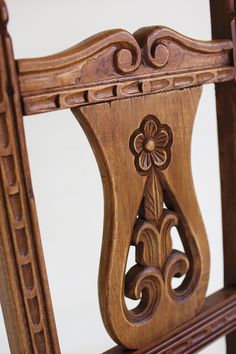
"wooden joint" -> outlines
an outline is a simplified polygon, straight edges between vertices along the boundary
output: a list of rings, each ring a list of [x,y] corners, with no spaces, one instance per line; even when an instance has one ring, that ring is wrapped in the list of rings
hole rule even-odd
[[[172,331],[167,335],[156,340],[146,346],[134,351],[128,351],[120,347],[116,347],[103,354],[153,354],[157,353],[161,354],[170,353],[170,354],[177,353],[184,353],[193,354],[197,352],[220,337],[229,333],[236,329],[236,290],[233,288],[229,288],[220,290],[207,298],[204,306],[199,314],[193,319]]]

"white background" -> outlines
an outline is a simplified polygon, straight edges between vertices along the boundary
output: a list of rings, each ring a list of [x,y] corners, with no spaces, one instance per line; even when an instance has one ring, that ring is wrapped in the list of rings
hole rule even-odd
[[[51,290],[61,347],[63,354],[85,354],[100,353],[115,345],[104,330],[100,316],[97,297],[97,274],[102,234],[103,212],[103,193],[97,165],[89,145],[80,127],[69,110],[24,118],[34,188]],[[201,39],[210,39],[210,14],[208,5],[209,1],[203,0],[164,0],[98,0],[66,0],[7,0],[10,16],[9,30],[13,39],[16,58],[42,56],[63,50],[104,29],[123,28],[132,32],[141,27],[150,25],[163,24],[191,37]],[[222,242],[219,181],[214,93],[213,86],[205,87],[199,108],[194,129],[192,156],[194,180],[210,243],[212,264],[208,294],[222,287]],[[224,340],[220,340],[203,352],[209,354],[221,354],[225,352]],[[5,354],[9,353],[3,325],[1,322],[0,353]]]

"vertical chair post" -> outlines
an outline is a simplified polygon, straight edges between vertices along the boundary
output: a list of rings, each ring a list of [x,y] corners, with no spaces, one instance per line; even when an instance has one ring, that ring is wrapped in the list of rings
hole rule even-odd
[[[55,354],[60,352],[56,331],[46,273],[31,183],[24,132],[16,64],[13,53],[11,41],[7,29],[8,14],[4,1],[0,1],[0,297],[10,348],[12,354],[29,354],[33,353],[44,354]]]
[[[225,83],[216,84],[216,95],[217,115],[218,129],[219,151],[220,164],[221,186],[222,211],[223,231],[224,263],[224,282],[226,287],[232,286],[236,286],[236,187],[236,99],[236,86],[235,82],[227,82]],[[232,37],[233,40],[235,35],[231,33],[232,29],[232,22],[235,17],[235,6],[234,1],[228,0],[224,1],[220,0],[210,0],[211,7],[212,31],[213,39],[223,39]],[[236,331],[226,336],[227,346],[227,353],[231,354],[235,353],[236,343]]]
[[[123,30],[105,31],[64,52],[42,58],[14,60],[10,36],[7,32],[7,13],[4,1],[0,0],[0,297],[12,354],[60,354],[31,183],[23,123],[22,107],[25,115],[70,108],[82,126],[93,148],[101,171],[105,197],[105,219],[99,282],[99,293],[102,316],[108,332],[118,343],[139,353],[164,353],[169,352],[194,353],[220,336],[232,332],[227,338],[228,354],[234,353],[236,345],[236,286],[236,241],[235,232],[236,190],[236,162],[235,83],[221,83],[216,86],[222,191],[225,269],[225,288],[205,300],[209,271],[209,252],[206,234],[194,190],[191,169],[191,138],[194,119],[203,84],[230,81],[236,77],[233,62],[233,50],[235,39],[235,0],[211,0],[213,37],[222,41],[196,41],[163,26],[143,28],[131,34]],[[183,243],[184,252],[173,250],[171,230],[175,226]],[[128,256],[131,247],[135,247],[135,264],[126,273]],[[126,307],[125,296],[141,302],[132,311]],[[172,287],[172,278],[186,276],[178,288]]]

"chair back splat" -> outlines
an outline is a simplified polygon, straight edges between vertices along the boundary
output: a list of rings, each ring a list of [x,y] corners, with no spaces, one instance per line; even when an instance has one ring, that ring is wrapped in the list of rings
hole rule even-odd
[[[63,52],[46,57],[15,60],[7,27],[8,17],[5,2],[0,1],[0,244],[0,296],[11,354],[59,354],[60,352],[46,272],[31,183],[23,123],[23,116],[69,108],[82,127],[94,151],[102,177],[105,200],[104,230],[99,275],[99,297],[101,313],[106,329],[119,346],[105,352],[110,354],[127,353],[194,353],[222,335],[227,335],[227,354],[236,353],[236,237],[236,189],[231,187],[236,184],[235,122],[236,106],[235,72],[236,44],[235,1],[211,0],[211,8],[213,41],[193,40],[164,26],[145,27],[132,34],[120,29],[102,32]],[[216,86],[220,165],[222,192],[225,288],[206,298],[210,266],[208,241],[194,189],[191,167],[191,140],[194,121],[203,86],[212,83]],[[183,247],[183,252],[173,249],[171,234],[172,228],[177,228]],[[126,272],[127,263],[130,247],[135,247],[136,264]],[[140,301],[136,308],[128,310],[124,297]],[[172,284],[175,277],[183,277],[182,283],[175,289]]]

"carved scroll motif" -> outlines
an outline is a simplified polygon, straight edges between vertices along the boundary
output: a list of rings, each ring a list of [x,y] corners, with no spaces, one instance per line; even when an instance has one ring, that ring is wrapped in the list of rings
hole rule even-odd
[[[210,41],[202,41],[194,40],[178,33],[171,29],[161,26],[153,26],[138,30],[133,35],[124,30],[118,29],[103,32],[93,36],[67,51],[46,57],[31,59],[21,59],[17,61],[19,76],[19,84],[23,100],[24,112],[27,115],[59,109],[68,108],[127,97],[143,95],[215,82],[228,81],[234,77],[234,68],[232,64],[232,41],[228,40]]]
[[[185,254],[172,249],[171,228],[178,226],[178,217],[175,212],[164,208],[164,204],[162,188],[159,181],[156,169],[164,170],[169,165],[171,158],[172,133],[170,128],[166,125],[162,125],[156,117],[148,115],[143,121],[139,129],[133,133],[130,142],[130,147],[135,157],[135,166],[140,173],[148,175],[143,199],[135,225],[132,239],[132,243],[136,246],[136,265],[130,269],[126,276],[126,283],[125,292],[126,296],[134,300],[142,300],[136,309],[129,312],[133,320],[139,322],[147,319],[154,314],[156,308],[162,300],[166,292],[170,297],[176,301],[183,301],[184,297],[188,295],[188,290],[186,286],[182,286],[173,291],[171,282],[174,276],[179,277],[185,275],[189,269],[189,261]]]
[[[190,157],[191,136],[194,118],[201,91],[200,87],[148,96],[144,99],[139,97],[126,100],[74,109],[73,112],[85,131],[92,145],[98,161],[103,181],[105,200],[104,230],[99,277],[99,294],[102,317],[109,333],[116,342],[132,349],[137,349],[164,335],[194,317],[203,304],[208,281],[209,269],[209,252],[207,238],[195,195],[192,178]],[[173,249],[171,231],[173,227],[177,229],[184,248],[184,253]],[[136,263],[126,274],[126,267],[129,250],[134,246],[136,250]],[[124,296],[140,301],[136,308],[128,310]],[[173,288],[172,283],[173,277],[185,276],[180,286]]]

